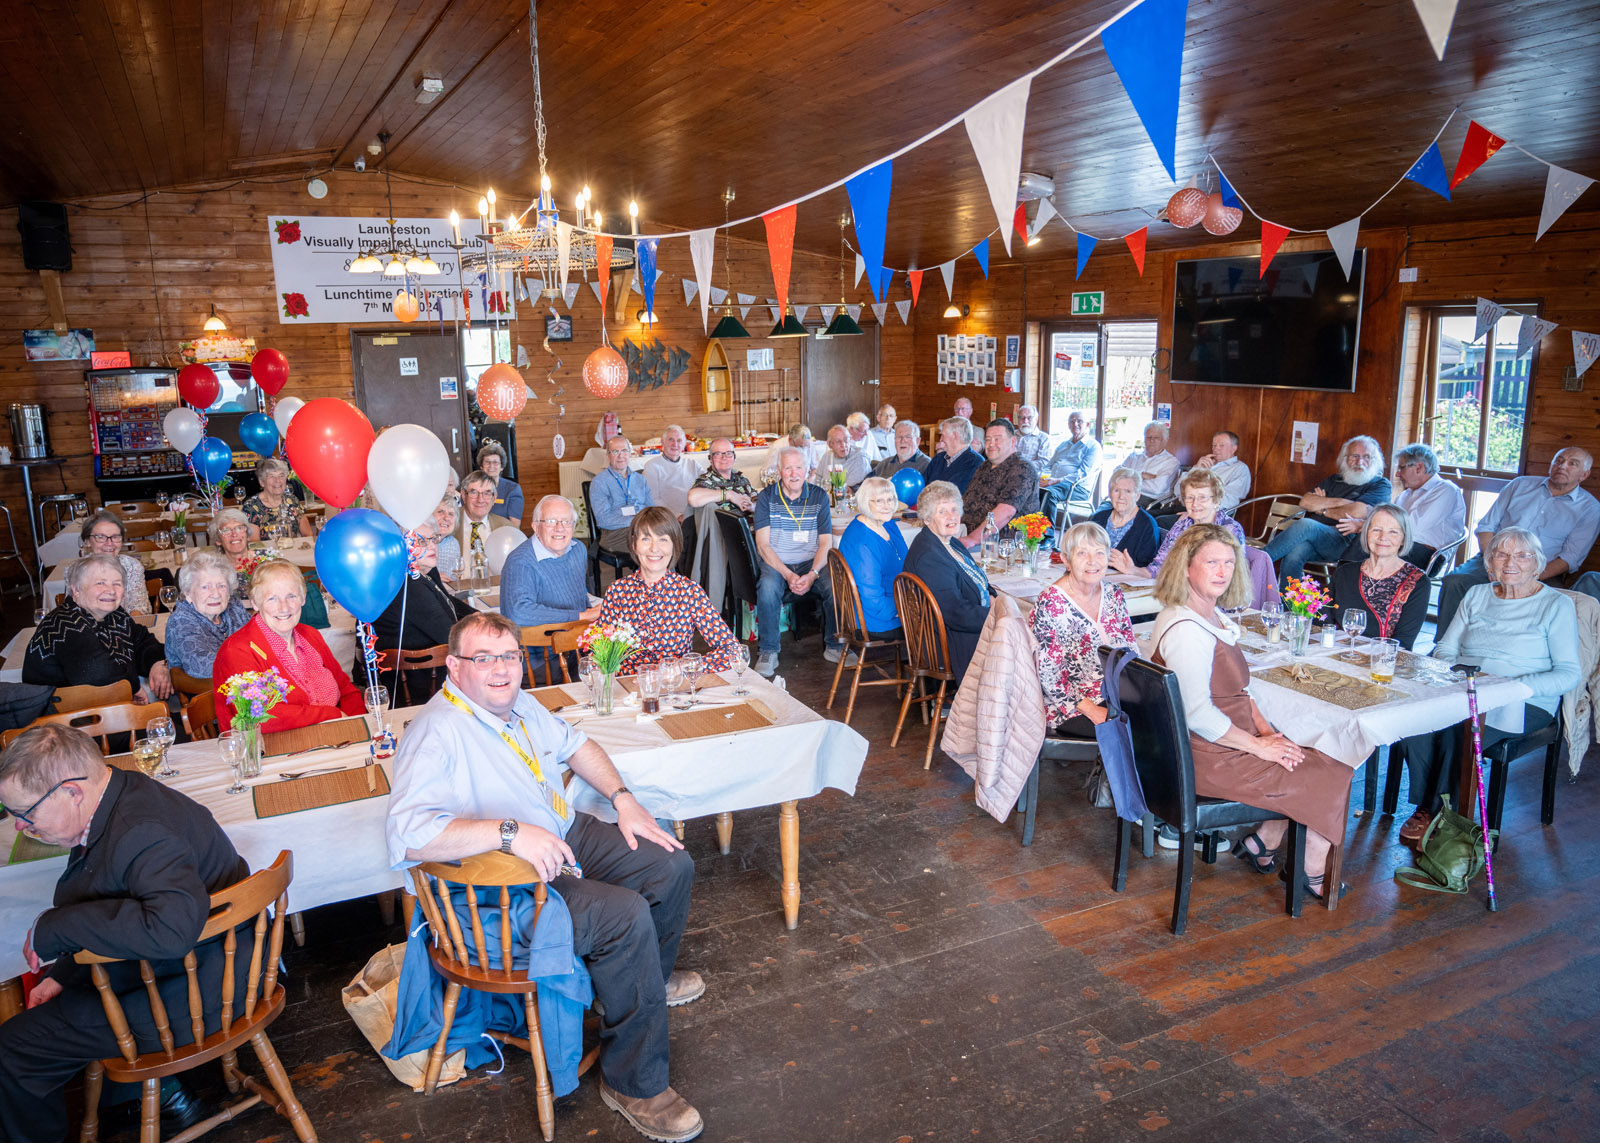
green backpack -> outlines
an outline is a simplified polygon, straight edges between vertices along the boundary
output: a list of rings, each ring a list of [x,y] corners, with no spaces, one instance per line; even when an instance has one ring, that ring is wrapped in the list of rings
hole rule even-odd
[[[1484,869],[1483,827],[1453,810],[1448,797],[1444,797],[1442,807],[1430,823],[1417,847],[1414,867],[1396,870],[1394,877],[1400,883],[1426,890],[1458,894],[1466,893],[1469,882]],[[1498,831],[1491,831],[1491,841]]]

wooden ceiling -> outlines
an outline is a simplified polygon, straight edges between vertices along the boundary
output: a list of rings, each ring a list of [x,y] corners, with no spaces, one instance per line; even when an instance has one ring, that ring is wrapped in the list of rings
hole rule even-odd
[[[460,186],[463,213],[489,184],[509,203],[528,199],[538,181],[526,5],[515,0],[85,0],[28,2],[11,5],[0,33],[0,98],[9,109],[0,152],[0,197],[67,199],[241,177],[287,177],[354,161],[381,129],[390,132],[393,170]],[[635,195],[648,218],[686,229],[721,221],[723,188],[737,190],[736,213],[755,213],[844,175],[926,132],[1062,49],[1122,7],[1122,0],[1046,4],[1036,0],[804,0],[546,0],[538,14],[551,173],[563,204],[587,181],[612,220]],[[1470,118],[1555,163],[1600,178],[1600,25],[1593,0],[1462,0],[1444,64],[1436,61],[1409,0],[1190,0],[1177,153],[1181,178],[1215,152],[1239,189],[1266,216],[1293,227],[1329,227],[1365,210],[1420,153],[1453,106],[1461,110],[1440,143],[1450,169]],[[1143,225],[1173,190],[1098,42],[1033,82],[1023,167],[1055,177],[1059,210],[1090,233],[1115,236]],[[931,266],[968,248],[995,224],[964,130],[959,126],[896,162],[886,263]],[[1459,188],[1452,204],[1409,182],[1365,218],[1368,226],[1538,214],[1546,168],[1508,147]],[[838,218],[848,205],[842,189],[801,206],[799,245],[822,252],[838,250]],[[443,77],[446,93],[428,107],[414,101],[423,74]],[[1197,234],[1155,224],[1151,245],[1193,243]],[[1052,225],[1044,247],[1070,248],[1070,232]]]

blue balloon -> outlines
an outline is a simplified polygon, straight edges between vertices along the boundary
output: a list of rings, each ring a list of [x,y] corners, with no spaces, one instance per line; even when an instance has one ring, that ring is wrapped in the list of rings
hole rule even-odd
[[[346,509],[329,519],[315,542],[314,562],[323,585],[342,606],[363,623],[372,623],[398,595],[408,572],[408,555],[404,535],[396,522],[380,512],[366,509]]]
[[[906,505],[914,507],[924,487],[924,478],[921,472],[906,465],[898,469],[890,478],[898,499]]]
[[[239,426],[239,435],[242,443],[249,450],[265,457],[273,454],[279,439],[278,429],[272,418],[263,413],[258,412],[249,414],[242,419]]]
[[[216,483],[227,475],[232,463],[232,450],[226,442],[213,437],[204,437],[190,455],[196,471],[200,478],[207,483]]]

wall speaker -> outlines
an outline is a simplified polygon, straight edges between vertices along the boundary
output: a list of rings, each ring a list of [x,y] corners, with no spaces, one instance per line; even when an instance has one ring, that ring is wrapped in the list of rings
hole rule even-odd
[[[66,206],[57,203],[26,201],[19,204],[18,228],[21,234],[25,268],[32,270],[70,271],[73,265]]]

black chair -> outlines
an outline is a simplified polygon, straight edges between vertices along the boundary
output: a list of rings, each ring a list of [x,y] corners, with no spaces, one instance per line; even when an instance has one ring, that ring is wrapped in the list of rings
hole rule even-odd
[[[1021,842],[1023,846],[1030,846],[1034,835],[1041,767],[1045,759],[1064,763],[1076,761],[1094,761],[1100,756],[1097,740],[1060,735],[1052,729],[1047,732],[1032,770],[1017,801],[1016,810],[1021,816],[1022,831]]]
[[[732,630],[738,631],[737,603],[746,603],[754,610],[758,604],[758,587],[762,568],[749,518],[740,512],[718,509],[716,514],[728,563],[728,573],[723,610],[724,619]],[[799,605],[809,600],[813,608],[819,607],[814,596],[794,597],[785,595],[795,606],[795,621],[791,631],[792,638],[799,638]]]
[[[1511,762],[1543,748],[1545,757],[1540,820],[1543,825],[1553,825],[1555,787],[1564,733],[1563,720],[1558,709],[1556,718],[1547,726],[1517,737],[1504,739],[1488,748],[1484,755],[1490,769],[1487,797],[1487,807],[1490,829],[1496,833],[1495,847],[1497,852],[1504,806],[1509,766]]]
[[[586,514],[593,537],[589,547],[589,574],[591,589],[595,595],[601,595],[600,568],[602,563],[612,567],[618,576],[629,570],[637,568],[637,564],[630,553],[621,553],[602,550],[600,543],[601,529],[594,516],[591,495],[591,481],[582,481],[581,488]]]
[[[1141,659],[1130,662],[1122,673],[1119,693],[1123,709],[1129,714],[1135,760],[1149,810],[1179,832],[1178,868],[1171,925],[1172,933],[1180,935],[1185,931],[1194,860],[1195,833],[1282,819],[1283,815],[1238,802],[1197,796],[1190,739],[1175,673]],[[1300,823],[1290,822],[1285,907],[1290,916],[1300,916],[1304,899],[1303,875],[1306,829]],[[1113,888],[1120,893],[1125,889],[1133,825],[1119,817]],[[1337,846],[1330,855],[1326,883],[1336,886],[1340,875]],[[1205,861],[1215,861],[1215,841],[1208,842]],[[1110,651],[1102,647],[1101,656],[1103,667]],[[1337,901],[1337,891],[1328,893],[1330,903]]]

